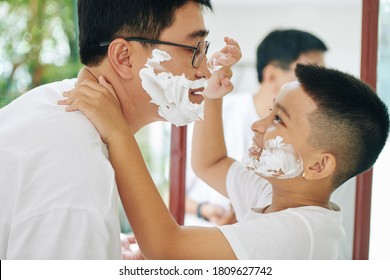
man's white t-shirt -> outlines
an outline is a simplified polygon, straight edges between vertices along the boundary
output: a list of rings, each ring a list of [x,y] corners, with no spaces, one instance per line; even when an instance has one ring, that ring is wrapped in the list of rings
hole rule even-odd
[[[337,248],[339,240],[345,235],[341,223],[341,209],[333,203],[334,210],[329,210],[321,207],[313,206],[298,207],[267,214],[261,214],[264,208],[271,204],[272,196],[272,187],[266,180],[247,170],[239,163],[235,161],[229,169],[226,182],[227,191],[236,213],[238,224],[222,226],[218,227],[230,244],[238,259],[285,259],[289,260],[298,259],[337,259]]]
[[[45,85],[31,90],[0,110],[0,259],[121,259],[120,240],[120,230],[118,218],[118,196],[114,172],[108,158],[108,152],[97,131],[84,114],[78,111],[69,113],[65,112],[64,106],[57,105],[57,101],[63,99],[62,92],[73,88],[77,80],[73,79]]]

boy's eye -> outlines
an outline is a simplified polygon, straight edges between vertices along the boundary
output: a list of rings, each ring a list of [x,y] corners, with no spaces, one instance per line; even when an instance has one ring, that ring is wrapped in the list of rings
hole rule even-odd
[[[279,116],[280,115],[275,114],[274,117],[274,121],[281,124],[284,124],[283,121]]]

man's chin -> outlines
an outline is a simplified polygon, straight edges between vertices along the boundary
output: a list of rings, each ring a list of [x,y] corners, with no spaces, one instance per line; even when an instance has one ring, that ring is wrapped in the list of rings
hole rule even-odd
[[[204,98],[202,94],[200,94],[204,91],[203,90],[199,91],[201,90],[190,90],[189,93],[189,99],[192,103],[199,104],[203,102]]]

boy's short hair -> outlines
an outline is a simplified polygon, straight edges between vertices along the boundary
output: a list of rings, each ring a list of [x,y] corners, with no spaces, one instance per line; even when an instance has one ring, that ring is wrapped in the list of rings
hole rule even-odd
[[[172,0],[168,1],[146,0],[78,0],[79,47],[80,57],[81,61],[84,65],[93,66],[98,65],[106,55],[108,48],[99,46],[100,42],[111,40],[120,37],[127,37],[131,36],[142,37],[149,39],[158,39],[162,31],[173,24],[175,11],[191,1],[198,3],[202,7],[212,9],[210,0]]]
[[[304,31],[293,29],[288,29],[286,30],[274,30],[265,37],[259,45],[257,49],[257,70],[258,80],[261,84],[263,80],[263,70],[269,63],[276,63],[281,69],[288,70],[291,64],[298,59],[301,54],[311,51],[320,51],[324,52],[328,49],[324,42],[312,34]]]
[[[295,71],[297,77],[306,94],[314,101],[318,108],[310,115],[309,120],[311,128],[311,133],[308,140],[308,144],[315,148],[331,153],[336,157],[337,164],[334,179],[334,184],[336,188],[350,178],[367,170],[375,163],[386,142],[389,131],[389,115],[387,107],[369,86],[351,75],[336,70],[313,65],[304,65],[298,64]]]

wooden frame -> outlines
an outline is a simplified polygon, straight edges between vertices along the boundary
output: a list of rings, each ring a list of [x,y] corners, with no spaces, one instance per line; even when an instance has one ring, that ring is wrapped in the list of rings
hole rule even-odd
[[[171,127],[171,144],[170,167],[170,186],[169,203],[169,207],[170,211],[175,219],[180,225],[184,225],[185,203],[185,186],[186,164],[186,151],[187,127],[177,127],[173,125]]]
[[[361,79],[367,83],[373,88],[376,89],[377,76],[377,60],[378,38],[379,4],[379,0],[363,0],[362,12],[362,29],[361,64]],[[371,168],[370,170],[358,176],[357,177],[356,193],[355,212],[354,239],[353,246],[353,259],[362,260],[367,260],[369,256],[370,221],[371,209],[372,183],[373,170]]]

